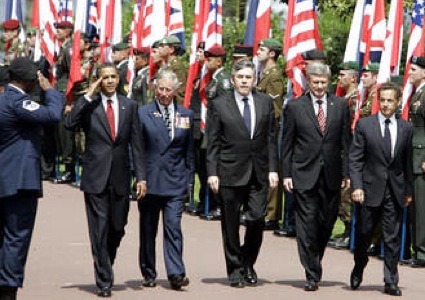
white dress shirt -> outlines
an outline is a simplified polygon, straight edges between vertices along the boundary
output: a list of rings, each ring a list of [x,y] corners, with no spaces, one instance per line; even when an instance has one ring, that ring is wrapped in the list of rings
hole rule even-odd
[[[391,156],[393,159],[394,155],[394,150],[397,139],[397,118],[396,120],[394,113],[390,119],[389,127],[391,139]],[[382,136],[384,139],[385,131],[385,121],[387,118],[380,112],[379,111],[378,116],[379,122]]]
[[[250,107],[251,121],[251,128],[250,135],[251,139],[252,139],[254,132],[256,122],[255,107],[253,97],[251,92],[247,97],[248,99],[248,103]],[[245,103],[242,99],[246,96],[241,95],[236,91],[235,90],[234,94],[236,102],[243,119],[243,114]]]
[[[171,140],[174,138],[175,130],[174,122],[175,118],[174,106],[174,102],[171,102],[168,106],[168,110],[171,124],[172,124],[171,136]],[[160,104],[158,100],[156,100],[157,103],[164,120],[165,123],[165,108],[164,106]]]

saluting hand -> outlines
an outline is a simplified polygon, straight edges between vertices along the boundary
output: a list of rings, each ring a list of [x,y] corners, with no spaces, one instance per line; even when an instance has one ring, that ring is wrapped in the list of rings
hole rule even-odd
[[[103,79],[101,76],[99,79],[98,79],[90,85],[88,91],[87,90],[86,96],[90,98],[96,93],[96,91],[100,86]]]
[[[37,74],[40,87],[43,91],[46,91],[48,89],[52,89],[53,87],[49,81],[41,72],[42,71],[38,71]]]

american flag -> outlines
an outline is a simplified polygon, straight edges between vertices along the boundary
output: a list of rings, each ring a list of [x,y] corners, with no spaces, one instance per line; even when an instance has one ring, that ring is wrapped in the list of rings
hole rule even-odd
[[[55,54],[57,49],[56,30],[55,26],[54,26],[58,19],[58,14],[56,5],[54,0],[37,0],[34,5],[34,9],[38,11],[39,18],[38,22],[40,38],[40,44],[41,52],[36,49],[35,60],[38,60],[42,52],[47,60],[52,67],[55,61]]]
[[[182,3],[182,0],[165,0],[167,10],[166,17],[167,35],[174,35],[178,37],[181,41],[182,49],[186,49],[184,26]]]
[[[73,14],[73,9],[72,0],[61,0],[59,1],[58,14],[58,22],[64,21],[68,21],[72,22]],[[80,2],[77,4],[80,5]]]
[[[214,46],[222,46],[222,0],[211,0],[211,2],[208,9],[205,10],[206,19],[202,34],[203,39],[201,40],[205,41],[205,49],[207,50]],[[207,100],[205,92],[205,88],[208,84],[212,78],[212,74],[206,72],[206,68],[205,64],[201,74],[200,92],[201,104],[201,130],[204,131],[205,130],[207,111]]]
[[[100,3],[99,26],[97,27],[101,28],[100,33],[101,60],[101,62],[111,61],[110,55],[111,53],[111,45],[115,44],[120,42],[122,37],[122,2],[119,0],[101,0]],[[99,7],[98,10],[99,13]]]
[[[402,105],[402,118],[407,120],[408,116],[408,111],[410,103],[411,97],[414,92],[414,88],[412,84],[409,80],[410,60],[412,56],[423,56],[425,51],[425,47],[424,45],[425,41],[424,36],[424,20],[425,0],[415,0],[414,4],[414,8],[412,14],[412,23],[410,32],[410,36],[408,46],[405,71],[403,96]]]
[[[85,32],[87,36],[92,38],[96,36],[98,36],[99,32],[98,23],[98,3],[102,0],[96,1],[98,0],[89,0],[88,3],[88,20],[87,20]]]
[[[253,51],[255,58],[256,56],[257,49],[260,41],[271,36],[271,0],[251,0],[248,14],[246,31],[245,33],[244,44],[247,45],[253,46]]]
[[[322,49],[322,45],[317,22],[317,17],[315,9],[316,5],[314,0],[289,0],[288,5],[288,16],[284,39],[284,54],[287,60],[286,71],[292,85],[293,98],[299,97],[305,87],[306,83],[304,72],[304,61],[302,57],[302,53],[314,49]]]
[[[135,59],[133,49],[138,49],[141,45],[139,36],[138,31],[139,27],[139,23],[143,23],[144,18],[140,16],[142,0],[136,0],[133,6],[132,23],[131,23],[129,36],[131,37],[130,52],[128,64],[128,68],[126,77],[129,84],[128,95],[126,96],[131,97],[132,91],[132,82],[135,75],[134,70]]]
[[[391,75],[399,75],[399,70],[402,46],[403,26],[403,0],[392,0],[391,2],[388,20],[387,32],[387,36],[385,40],[385,46],[381,56],[380,67],[377,80],[377,90],[381,84],[387,82],[391,77]],[[379,112],[379,103],[377,97],[374,100],[372,108],[372,114]]]

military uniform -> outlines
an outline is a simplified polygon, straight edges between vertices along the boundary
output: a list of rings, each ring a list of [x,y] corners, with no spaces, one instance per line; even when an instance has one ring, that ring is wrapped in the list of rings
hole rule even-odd
[[[117,88],[117,92],[125,96],[127,96],[127,95],[129,91],[129,84],[127,80],[128,64],[128,60],[124,60],[119,63],[118,63],[116,67],[120,78],[120,80],[119,84]]]
[[[57,182],[67,182],[75,180],[75,158],[76,152],[75,133],[65,129],[63,124],[65,116],[64,114],[61,122],[57,125],[56,136],[59,152],[62,156],[62,163],[65,164],[65,178],[56,178]],[[56,84],[55,89],[65,94],[68,84],[71,65],[71,53],[72,41],[69,39],[62,43],[56,63]]]
[[[147,66],[138,71],[137,76],[133,79],[132,88],[132,96],[131,98],[135,100],[138,103],[139,107],[140,107],[152,101],[148,101],[148,93],[149,71],[149,66]]]
[[[360,111],[360,117],[366,117],[372,114],[372,107],[374,98],[376,93],[376,87],[373,87],[371,91],[369,92],[368,96],[364,101],[362,104]]]
[[[285,91],[285,81],[282,70],[278,65],[274,65],[274,66],[263,71],[259,79],[257,86],[257,91],[267,94],[273,99],[275,118],[276,141],[278,139],[280,130],[279,121],[282,113]],[[275,224],[270,224],[271,228],[276,227],[278,222],[281,218],[282,213],[283,189],[281,181],[279,181],[278,187],[268,194],[266,222],[266,227],[268,222],[277,223]]]
[[[205,87],[205,91],[208,102],[209,101],[218,97],[228,92],[233,91],[233,87],[230,81],[230,75],[228,71],[223,67],[216,71],[208,85]]]
[[[27,56],[27,55],[24,43],[22,43],[18,40],[14,43],[6,50],[4,60],[4,64],[6,65],[10,65],[10,64],[15,58],[20,57]]]
[[[178,57],[173,57],[167,64],[166,68],[164,69],[172,71],[176,74],[180,84],[177,91],[175,98],[177,102],[177,104],[182,105],[184,102],[185,91],[186,87],[187,73],[187,69]]]
[[[412,220],[412,238],[414,254],[418,260],[425,261],[425,184],[424,173],[421,168],[422,163],[425,162],[425,84],[422,84],[415,93],[412,99],[409,112],[409,120],[413,126],[413,161],[414,183],[414,192],[412,206],[410,207]]]

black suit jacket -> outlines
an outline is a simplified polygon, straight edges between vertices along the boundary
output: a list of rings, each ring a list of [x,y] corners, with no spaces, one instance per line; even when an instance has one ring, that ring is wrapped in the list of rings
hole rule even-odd
[[[321,133],[317,117],[315,113],[310,94],[308,94],[288,102],[284,114],[284,136],[282,148],[282,167],[283,177],[292,177],[294,188],[300,190],[307,190],[313,188],[319,178],[322,167],[324,172],[324,178],[328,188],[333,189],[339,189],[342,181],[342,177],[348,176],[348,153],[350,137],[350,114],[346,99],[327,94],[327,105],[326,128],[324,134]]]
[[[379,206],[383,201],[387,180],[391,186],[396,200],[399,205],[403,207],[403,201],[405,196],[412,195],[413,187],[412,139],[412,135],[413,129],[411,124],[401,119],[397,119],[397,139],[392,160],[388,163],[385,158],[384,153],[384,144],[378,117],[378,115],[374,115],[360,119],[355,130],[353,141],[350,149],[349,160],[349,166],[352,189],[363,189],[365,194],[363,206]]]
[[[138,181],[144,180],[145,176],[143,168],[144,164],[143,160],[144,158],[142,141],[138,133],[139,129],[136,102],[118,94],[119,124],[115,141],[112,140],[111,134],[104,107],[102,103],[100,94],[94,96],[92,102],[87,101],[84,96],[79,99],[65,120],[65,127],[69,129],[73,129],[79,126],[84,130],[86,137],[86,142],[85,151],[80,159],[83,167],[81,183],[81,190],[88,193],[98,194],[104,190],[107,184],[111,184],[118,195],[124,195],[128,193],[130,189],[130,182],[129,178],[130,174],[130,149],[132,150],[135,175]]]
[[[273,103],[271,97],[261,93],[253,92],[254,103],[255,107],[256,121],[253,138],[251,139],[241,114],[235,100],[234,93],[230,93],[209,101],[208,105],[207,126],[208,149],[207,150],[207,164],[208,176],[220,176],[220,186],[245,186],[249,181],[254,170],[260,184],[268,184],[268,172],[278,172],[277,151],[275,136],[274,115]]]

